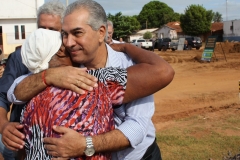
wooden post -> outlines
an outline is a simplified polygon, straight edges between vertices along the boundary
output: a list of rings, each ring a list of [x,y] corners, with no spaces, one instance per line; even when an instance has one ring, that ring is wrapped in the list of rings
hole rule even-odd
[[[226,61],[227,62],[226,56],[223,48],[221,42],[220,43],[221,47]]]
[[[239,101],[240,99],[240,79],[239,81]]]

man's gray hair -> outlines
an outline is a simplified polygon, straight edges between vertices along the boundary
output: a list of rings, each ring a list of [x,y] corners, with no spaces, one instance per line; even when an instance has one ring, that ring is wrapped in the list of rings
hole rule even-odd
[[[112,26],[112,28],[114,28],[113,23],[111,20],[107,20],[107,24],[108,26]]]
[[[37,12],[37,23],[39,23],[39,18],[41,14],[55,15],[60,16],[61,20],[63,19],[63,15],[66,8],[64,4],[58,1],[54,0],[55,1],[51,1],[47,2],[40,7],[39,8]]]
[[[74,12],[75,10],[80,9],[86,9],[89,13],[89,18],[86,23],[90,26],[91,26],[92,29],[96,31],[97,30],[102,26],[105,26],[107,31],[107,18],[106,13],[102,6],[98,3],[92,0],[78,0],[74,2],[67,6],[66,11],[65,9],[64,17]]]

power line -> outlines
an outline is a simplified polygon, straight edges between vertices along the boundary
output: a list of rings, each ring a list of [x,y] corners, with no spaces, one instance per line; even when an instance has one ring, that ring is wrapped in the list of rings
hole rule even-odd
[[[15,0],[25,5],[35,9],[35,7],[29,5],[18,0]]]

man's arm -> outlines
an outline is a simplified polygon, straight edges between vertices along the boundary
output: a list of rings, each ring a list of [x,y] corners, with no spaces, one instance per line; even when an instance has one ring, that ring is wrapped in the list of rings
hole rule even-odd
[[[69,89],[76,92],[81,94],[82,93],[86,90],[92,91],[92,87],[96,87],[96,81],[97,81],[96,77],[90,75],[85,72],[85,69],[78,68],[70,66],[66,66],[68,67],[63,67],[51,68],[47,69],[45,76],[46,82],[49,85],[51,85],[62,88]],[[24,101],[28,101],[39,93],[47,87],[43,82],[42,72],[40,73],[34,74],[27,77],[20,82],[16,82],[19,83],[14,90],[14,94],[17,100]]]
[[[74,130],[67,128],[59,126],[54,126],[53,128],[56,132],[61,133],[62,133],[61,139],[57,138],[44,138],[45,147],[48,151],[48,155],[49,154],[55,157],[60,157],[64,158],[77,157],[84,155],[84,151],[86,148],[86,138]],[[105,152],[122,150],[123,149],[130,146],[130,144],[126,137],[122,134],[122,132],[116,129],[111,131],[100,135],[93,136],[93,141],[94,147],[96,152]],[[53,160],[57,160],[57,158],[53,158]]]
[[[127,85],[123,103],[127,103],[132,101],[152,94],[160,90],[168,85],[172,80],[174,76],[174,71],[172,67],[164,60],[161,57],[150,51],[146,50],[140,48],[127,43],[123,43],[125,44],[112,44],[111,47],[116,50],[122,52],[127,53],[133,61],[137,64],[127,68],[128,73],[127,80]]]
[[[0,132],[2,135],[2,141],[6,147],[7,147],[12,150],[18,150],[18,148],[22,148],[23,146],[24,140],[23,142],[24,135],[18,130],[22,128],[22,126],[17,122],[9,122],[7,118],[7,114],[10,110],[10,102],[8,102],[7,97],[7,92],[12,83],[13,83],[14,79],[22,75],[23,74],[27,74],[28,72],[27,68],[21,63],[21,56],[20,49],[9,55],[6,67],[5,68],[2,78],[0,78]]]

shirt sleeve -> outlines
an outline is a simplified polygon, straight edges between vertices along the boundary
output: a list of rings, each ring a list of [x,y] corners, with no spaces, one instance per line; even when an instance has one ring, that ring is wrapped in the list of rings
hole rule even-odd
[[[153,95],[139,99],[115,109],[114,108],[115,119],[117,127],[128,139],[132,147],[135,148],[143,141],[146,136],[155,136],[155,131],[152,131],[153,135],[146,135],[149,134],[149,129],[152,130],[151,125],[152,125],[152,121],[151,120],[154,113],[154,106]]]
[[[22,104],[26,103],[25,101],[21,101],[16,99],[14,92],[15,89],[18,84],[24,79],[32,73],[30,73],[26,75],[23,75],[14,80],[13,84],[12,84],[7,93],[7,97],[8,101],[12,102],[10,103],[18,104]]]
[[[1,107],[7,110],[5,111],[10,111],[10,103],[7,98],[7,92],[11,85],[17,77],[28,73],[29,72],[27,68],[22,64],[21,57],[20,49],[19,49],[9,55],[7,62],[2,78],[0,78],[0,107]]]

